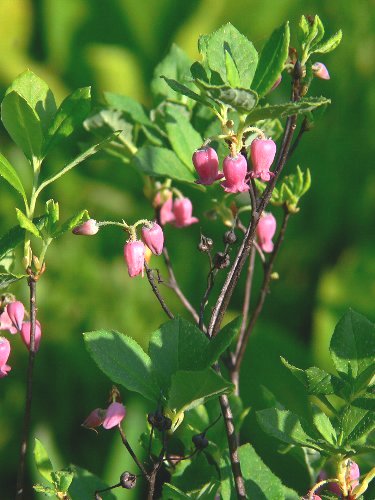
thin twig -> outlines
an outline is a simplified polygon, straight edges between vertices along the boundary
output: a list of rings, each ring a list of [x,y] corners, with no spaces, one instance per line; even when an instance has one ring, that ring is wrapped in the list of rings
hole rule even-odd
[[[149,267],[147,263],[145,261],[145,268],[147,277],[152,289],[160,304],[162,308],[167,315],[170,319],[173,319],[174,317],[173,313],[169,309],[160,293],[160,292],[156,284],[153,274],[153,270]]]
[[[24,417],[18,470],[16,488],[16,499],[22,499],[24,494],[25,468],[26,457],[28,445],[28,441],[30,432],[31,414],[33,391],[33,374],[36,351],[35,346],[36,314],[37,309],[36,304],[36,280],[34,275],[30,274],[28,281],[30,292],[30,338],[29,355],[26,385],[26,397]]]
[[[264,276],[257,304],[247,327],[242,336],[239,337],[234,356],[234,360],[233,369],[231,375],[233,380],[238,380],[240,368],[244,355],[249,337],[260,314],[263,308],[264,302],[268,292],[274,263],[279,251],[284,238],[290,214],[286,207],[284,210],[284,216],[281,228],[273,250],[268,261],[265,265],[264,270]]]
[[[143,465],[137,457],[134,452],[129,443],[123,430],[120,423],[119,425],[118,423],[118,429],[123,443],[129,453],[136,464],[148,481],[150,480],[150,477]]]
[[[311,126],[309,121],[307,117],[304,117],[298,133],[296,138],[291,147],[289,153],[288,158],[290,158],[298,146],[302,137],[304,133],[309,131],[311,130]]]

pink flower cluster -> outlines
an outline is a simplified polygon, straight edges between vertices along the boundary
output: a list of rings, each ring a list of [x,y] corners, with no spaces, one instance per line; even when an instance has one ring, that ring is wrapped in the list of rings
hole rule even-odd
[[[31,338],[31,325],[30,321],[24,321],[25,311],[24,305],[19,301],[12,301],[6,305],[3,311],[0,315],[0,330],[8,330],[12,335],[20,332],[21,338],[26,347],[30,350]],[[11,369],[11,368],[7,363],[11,350],[10,342],[4,337],[0,337],[0,378],[6,376]],[[39,321],[37,319],[35,327],[35,344],[34,346],[35,352],[38,351],[41,338],[41,326]]]
[[[104,429],[110,429],[118,425],[125,418],[126,414],[126,410],[125,406],[118,402],[114,402],[109,405],[107,409],[97,408],[91,412],[82,424],[82,426],[90,429],[94,429],[102,425]]]
[[[219,172],[219,161],[216,151],[210,147],[204,147],[194,152],[192,160],[199,177],[196,183],[206,185],[210,185],[217,180],[226,177],[221,185],[227,193],[241,193],[249,190],[248,180],[249,175],[254,178],[259,178],[265,182],[269,181],[273,175],[270,169],[275,157],[276,151],[276,145],[272,139],[255,139],[250,146],[253,169],[248,176],[248,167],[246,157],[239,153],[234,156],[228,155],[223,162],[223,173]]]
[[[143,273],[145,261],[145,244],[153,254],[158,255],[162,254],[164,243],[164,236],[163,231],[159,224],[153,222],[152,224],[142,226],[142,241],[138,240],[131,240],[126,243],[124,247],[124,256],[130,278]]]
[[[180,197],[173,200],[173,196],[170,192],[167,199],[161,206],[160,209],[160,215],[159,215],[161,224],[164,225],[170,223],[176,227],[181,228],[186,227],[198,222],[198,218],[192,216],[193,209],[191,200],[186,197]]]

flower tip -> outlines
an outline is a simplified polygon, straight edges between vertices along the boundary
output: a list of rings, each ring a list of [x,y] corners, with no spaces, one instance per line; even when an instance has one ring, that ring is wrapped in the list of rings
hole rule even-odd
[[[121,421],[125,418],[126,414],[126,410],[125,406],[118,402],[114,402],[110,404],[106,411],[106,414],[102,424],[104,429],[108,430],[116,426],[121,423]]]
[[[73,228],[72,233],[76,235],[82,235],[91,236],[97,234],[99,230],[99,225],[98,225],[96,220],[92,219],[89,219],[83,223]]]

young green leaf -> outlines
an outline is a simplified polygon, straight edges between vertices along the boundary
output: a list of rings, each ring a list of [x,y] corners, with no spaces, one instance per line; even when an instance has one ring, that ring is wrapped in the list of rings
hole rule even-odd
[[[51,473],[51,476],[56,487],[56,488],[59,492],[66,493],[68,490],[73,480],[74,476],[73,472],[72,472],[68,470],[60,470]]]
[[[139,393],[151,401],[157,401],[160,395],[160,391],[153,376],[152,371],[151,360],[135,340],[128,336],[115,331],[98,330],[93,332],[84,333],[84,340],[89,353],[101,370],[110,378],[112,382],[122,385],[129,390]]]
[[[44,139],[40,119],[36,113],[22,96],[15,91],[11,91],[4,98],[1,105],[1,118],[6,129],[13,140],[21,149],[25,155],[31,162],[36,158],[41,158],[41,152]]]
[[[4,178],[22,197],[26,204],[27,201],[26,194],[22,183],[15,169],[0,152],[0,176]]]
[[[209,343],[208,347],[208,351],[211,365],[218,360],[220,356],[231,344],[233,340],[237,335],[239,331],[242,321],[242,316],[239,316],[233,320],[223,327],[219,332]]]
[[[89,214],[87,210],[83,210],[68,219],[58,228],[56,230],[52,235],[53,238],[57,238],[61,236],[63,234],[68,231],[70,231],[76,226],[90,219],[90,218]]]
[[[56,492],[55,493],[55,488],[45,486],[38,484],[34,485],[33,484],[33,489],[38,493],[43,493],[45,496],[50,497],[54,497]]]
[[[47,452],[42,443],[35,437],[34,453],[34,457],[37,468],[39,472],[49,483],[53,484],[54,482],[52,475],[54,469],[50,460]]]
[[[76,90],[63,100],[48,129],[44,148],[43,149],[43,156],[45,156],[57,143],[71,135],[82,123],[90,111],[91,107],[91,87],[84,87]]]
[[[150,119],[147,115],[142,105],[134,99],[128,96],[119,95],[114,93],[108,92],[104,92],[105,99],[109,106],[113,107],[114,109],[119,110],[123,112],[128,116],[129,116],[134,123],[143,125],[148,126],[153,125]]]
[[[261,53],[252,84],[252,88],[261,97],[269,92],[282,72],[288,56],[290,37],[289,23],[287,21],[285,24],[274,31],[269,39],[266,43]]]
[[[240,77],[235,63],[233,59],[229,50],[225,49],[225,58],[226,74],[226,78],[228,82],[231,87],[240,87],[241,85]]]
[[[256,92],[250,89],[238,88],[232,88],[228,86],[217,86],[209,84],[199,80],[196,80],[195,84],[202,89],[205,95],[211,99],[220,106],[223,104],[231,107],[240,114],[248,114],[254,109],[258,102],[258,96]]]
[[[314,407],[313,421],[314,425],[317,430],[326,441],[330,444],[335,445],[337,441],[337,437],[336,432],[330,420],[326,414],[316,407]]]
[[[56,105],[53,93],[52,92],[45,81],[28,69],[17,77],[7,89],[6,94],[8,94],[12,91],[16,92],[24,98],[29,106],[35,111],[39,118],[44,132],[46,132],[52,118],[56,112]]]
[[[207,105],[209,106],[209,102],[203,97],[200,95],[196,93],[188,87],[173,79],[168,78],[165,76],[161,75],[161,79],[162,77],[168,85],[173,91],[188,97],[193,100],[202,104]]]
[[[340,43],[342,39],[342,32],[340,29],[338,32],[327,40],[318,44],[313,48],[312,53],[318,53],[325,54],[335,50]]]
[[[47,234],[50,236],[55,232],[57,223],[59,220],[59,204],[52,199],[51,199],[46,202],[46,212],[47,216],[46,229]]]
[[[168,108],[165,125],[168,137],[173,149],[181,161],[194,173],[194,168],[192,162],[192,153],[201,146],[203,141],[200,135],[193,127],[188,119],[174,108]]]
[[[42,236],[39,230],[35,224],[20,210],[16,207],[16,215],[19,222],[20,227],[24,229],[40,239],[42,238]]]
[[[20,244],[24,241],[25,233],[25,229],[24,229],[18,225],[12,228],[0,238],[0,260],[4,258],[8,253],[16,248]],[[37,228],[39,230],[43,228],[46,222],[46,216],[41,216],[43,217],[34,218],[33,223]]]

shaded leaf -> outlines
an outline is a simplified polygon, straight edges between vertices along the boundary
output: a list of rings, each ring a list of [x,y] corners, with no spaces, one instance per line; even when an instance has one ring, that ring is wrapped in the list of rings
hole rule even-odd
[[[4,178],[23,198],[26,202],[26,194],[22,183],[15,169],[0,152],[0,176]]]
[[[50,460],[47,452],[43,445],[39,440],[35,438],[34,453],[34,457],[37,468],[39,472],[49,483],[53,484],[54,482],[52,475],[54,469]]]
[[[73,465],[68,468],[74,473],[73,481],[69,489],[69,494],[72,500],[80,500],[92,498],[95,491],[107,488],[108,484],[104,483],[103,481],[93,474],[86,470]],[[115,500],[116,498],[114,494],[110,491],[106,491],[106,499],[110,499]]]
[[[6,273],[0,272],[0,289],[4,289],[11,285],[13,283],[20,280],[21,279],[27,277],[27,275],[26,274],[22,274]]]
[[[132,98],[128,96],[119,95],[114,93],[109,92],[105,92],[104,95],[107,103],[112,107],[123,112],[127,115],[136,123],[148,126],[152,125],[152,123],[147,115],[143,106],[139,102]]]

